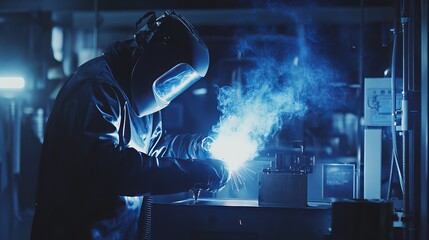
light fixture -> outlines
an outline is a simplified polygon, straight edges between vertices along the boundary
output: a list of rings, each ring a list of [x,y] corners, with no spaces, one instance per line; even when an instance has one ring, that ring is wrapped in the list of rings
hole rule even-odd
[[[205,88],[198,88],[194,90],[193,89],[193,94],[199,96],[208,94],[207,93],[207,89]]]
[[[53,53],[54,58],[59,62],[62,62],[63,60],[63,52],[64,36],[63,29],[59,27],[54,27],[52,28],[51,37],[51,46]]]
[[[16,89],[21,89],[25,87],[25,81],[23,77],[1,77],[0,75],[0,90],[3,89],[11,89],[9,90]]]

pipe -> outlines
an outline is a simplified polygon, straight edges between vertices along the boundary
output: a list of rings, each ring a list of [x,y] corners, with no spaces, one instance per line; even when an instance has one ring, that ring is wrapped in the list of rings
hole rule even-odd
[[[386,199],[390,199],[390,195],[392,182],[393,169],[394,163],[394,156],[392,152],[391,161],[390,171],[389,175],[388,186],[387,192]]]
[[[405,0],[404,0],[401,19],[402,28],[403,50],[403,75],[402,108],[402,114],[401,127],[403,131],[408,131],[408,101],[409,95],[408,97],[409,75],[409,36],[408,25],[411,20],[412,19],[406,15],[408,15]]]
[[[392,53],[391,74],[391,98],[392,100],[391,104],[392,120],[392,126],[391,124],[392,130],[392,142],[393,148],[392,150],[394,155],[398,156],[397,150],[396,139],[396,60],[397,40],[397,33],[395,27],[392,29],[393,37],[393,46]]]
[[[402,142],[403,179],[404,184],[403,205],[404,210],[403,215],[403,240],[410,240],[410,226],[411,218],[410,214],[409,189],[410,189],[408,175],[409,168],[408,147],[408,103],[409,67],[409,36],[408,25],[411,19],[408,12],[408,4],[409,4],[407,0],[403,0],[401,8],[401,18],[403,46],[403,81],[402,102],[401,100],[402,108],[402,117],[401,121],[402,137],[403,137]]]
[[[360,24],[359,51],[358,68],[359,70],[358,75],[358,79],[360,88],[357,94],[359,98],[362,96],[362,89],[364,89],[363,84],[363,70],[364,40],[364,31],[365,13],[365,9],[364,0],[360,0]],[[361,198],[364,196],[361,192],[361,179],[362,175],[361,171],[362,163],[362,144],[359,140],[358,150],[358,154],[356,162],[356,189],[355,194],[356,198]],[[358,122],[358,139],[362,139],[362,132],[359,130],[362,125]],[[361,118],[362,114],[359,110],[358,116]]]
[[[20,174],[21,168],[20,154],[21,148],[21,104],[19,100],[17,101],[11,100],[10,105],[12,129],[12,176],[11,180],[12,196],[12,205],[13,213],[15,218],[14,227],[16,227],[17,222],[22,222],[22,218],[20,213],[19,204],[18,186],[17,177]]]
[[[13,100],[10,103],[11,110],[12,124],[13,128],[12,131],[12,137],[13,141],[12,148],[12,164],[13,174],[19,174],[21,166],[20,165],[20,156],[21,124],[21,120],[20,103]]]
[[[408,131],[403,131],[402,135],[403,139],[402,144],[403,150],[402,148],[403,162],[403,167],[404,185],[403,206],[404,210],[403,211],[403,239],[405,240],[409,240],[410,220],[409,198],[409,182],[407,178],[408,170],[409,166],[408,159],[406,156],[408,153]]]
[[[94,40],[94,56],[97,56],[98,52],[98,39],[99,21],[99,13],[98,0],[94,0],[94,13],[95,17],[94,24],[94,30],[93,28],[94,33],[93,38],[94,36],[93,42]]]

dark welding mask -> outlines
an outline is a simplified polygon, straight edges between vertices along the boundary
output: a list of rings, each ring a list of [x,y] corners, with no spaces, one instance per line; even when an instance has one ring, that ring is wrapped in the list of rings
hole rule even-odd
[[[145,14],[149,17],[148,23],[135,34],[134,38],[138,46],[139,51],[139,55],[133,69],[131,77],[131,98],[132,104],[139,116],[151,114],[164,108],[175,98],[205,75],[208,69],[209,63],[209,53],[206,46],[193,26],[184,18],[174,12],[167,11],[161,16],[156,18],[154,13]]]

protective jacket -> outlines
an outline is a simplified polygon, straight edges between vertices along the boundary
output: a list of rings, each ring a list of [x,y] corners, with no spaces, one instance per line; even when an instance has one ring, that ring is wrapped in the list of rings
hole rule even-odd
[[[89,61],[83,65],[67,80],[58,96],[48,120],[41,158],[37,198],[32,230],[32,239],[135,239],[138,233],[138,222],[143,196],[150,194],[162,194],[184,192],[192,188],[195,181],[196,166],[191,159],[200,158],[204,152],[200,147],[200,137],[195,135],[164,136],[160,112],[141,117],[136,115],[127,96],[129,89],[129,74],[132,67],[132,51],[118,43],[102,56]]]

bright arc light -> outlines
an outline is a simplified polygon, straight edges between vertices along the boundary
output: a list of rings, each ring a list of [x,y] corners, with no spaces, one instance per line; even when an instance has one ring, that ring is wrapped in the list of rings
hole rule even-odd
[[[257,154],[257,142],[249,138],[248,134],[240,133],[235,133],[227,135],[220,135],[216,137],[210,145],[209,150],[213,157],[224,161],[228,164],[231,170],[238,170],[245,162],[254,158]]]
[[[25,87],[25,81],[23,77],[0,77],[0,89],[21,89]]]

